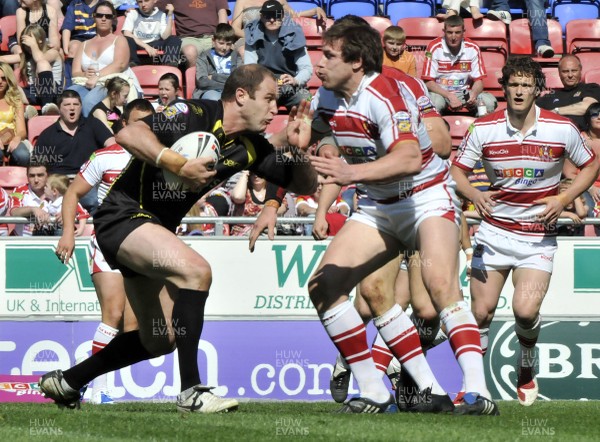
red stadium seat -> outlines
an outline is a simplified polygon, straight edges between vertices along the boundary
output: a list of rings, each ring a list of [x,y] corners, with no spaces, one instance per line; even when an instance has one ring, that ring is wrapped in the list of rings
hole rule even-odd
[[[293,20],[300,25],[306,38],[307,44],[307,48],[321,48],[322,44],[322,34],[333,25],[333,20],[328,18],[326,22],[324,27],[320,26],[319,22],[315,18],[299,17]]]
[[[484,91],[490,93],[499,100],[504,100],[504,93],[502,87],[497,80],[502,77],[502,68],[505,63],[502,57],[497,55],[499,54],[495,52],[482,51],[482,56],[486,70],[486,76],[483,80]]]
[[[555,67],[547,68],[549,67],[545,67],[541,69],[545,75],[546,79],[546,87],[548,90],[563,89],[563,85],[560,79],[558,69]]]
[[[529,55],[534,54],[535,46],[532,40],[529,23],[527,19],[518,19],[512,21],[509,27],[510,43],[510,54]],[[555,20],[547,19],[549,38],[551,45],[556,55],[560,55],[564,52],[563,48],[562,29],[559,23]],[[548,59],[536,58],[536,60],[543,63],[548,61]]]
[[[3,189],[11,190],[28,182],[27,175],[27,167],[11,166],[4,166],[0,168],[0,187],[5,188]]]
[[[453,149],[457,149],[464,137],[469,127],[475,119],[474,117],[463,115],[447,115],[443,116],[444,120],[449,124],[450,128],[450,132],[452,140],[452,145]]]
[[[28,139],[34,146],[41,132],[58,120],[58,116],[54,115],[44,115],[40,116],[36,116],[28,120]]]
[[[576,20],[572,20],[566,24],[566,47],[567,53],[576,53],[586,49],[600,49],[600,19],[578,19]]]
[[[465,29],[465,37],[475,41],[481,50],[498,50],[507,54],[509,49],[507,36],[506,25],[500,21],[494,21],[486,19],[475,21],[472,19],[468,18],[464,19]]]
[[[287,126],[289,115],[285,115],[277,114],[267,128],[266,130],[266,134],[272,134],[280,132],[284,128]]]
[[[600,69],[591,69],[586,72],[584,76],[584,82],[587,83],[593,83],[600,84]]]
[[[399,20],[397,25],[404,29],[406,36],[406,44],[411,48],[416,46],[423,49],[434,39],[443,35],[443,23],[434,18],[429,17],[427,18],[404,18]]]
[[[186,69],[185,74],[185,99],[191,99],[194,91],[196,87],[196,67],[194,66]]]
[[[116,34],[122,34],[122,30],[125,20],[125,15],[123,15],[117,17],[116,30],[113,32]]]
[[[582,52],[579,52],[575,54],[580,60],[582,65],[582,73],[584,77],[588,70],[589,71],[597,69],[600,65],[600,52],[592,51],[586,51]]]
[[[377,16],[365,16],[361,17],[368,22],[370,26],[374,28],[383,36],[384,31],[389,27],[392,26],[392,22],[389,18],[385,17]]]
[[[11,15],[0,18],[0,30],[2,34],[2,40],[0,43],[0,52],[9,52],[8,43],[9,37],[16,34],[16,15]]]
[[[144,92],[144,98],[154,98],[158,96],[158,82],[161,76],[167,73],[173,73],[178,77],[180,85],[183,85],[182,76],[181,71],[177,68],[168,66],[150,65],[140,65],[132,68]]]

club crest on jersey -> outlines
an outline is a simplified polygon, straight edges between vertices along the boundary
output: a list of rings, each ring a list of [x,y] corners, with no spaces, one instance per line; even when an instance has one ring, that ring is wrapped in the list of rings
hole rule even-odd
[[[469,72],[471,69],[470,62],[461,62],[460,65],[460,70],[463,72]]]
[[[418,107],[422,114],[426,114],[433,111],[434,107],[429,97],[425,96],[422,96],[418,98],[417,103]]]
[[[546,161],[548,162],[553,161],[554,157],[554,155],[551,147],[547,145],[543,145],[539,147],[539,156],[542,161]]]
[[[400,132],[412,132],[412,127],[410,115],[408,112],[400,111],[393,115],[393,119],[397,127]]]

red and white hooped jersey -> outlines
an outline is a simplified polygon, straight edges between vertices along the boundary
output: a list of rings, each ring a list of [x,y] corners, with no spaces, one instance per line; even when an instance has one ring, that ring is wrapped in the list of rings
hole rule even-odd
[[[564,161],[568,157],[577,167],[582,167],[595,160],[595,154],[587,145],[576,127],[571,120],[536,106],[536,122],[524,136],[509,123],[506,110],[498,111],[476,120],[469,130],[459,149],[453,164],[470,172],[480,157],[491,183],[490,190],[500,191],[494,196],[495,204],[491,217],[485,217],[484,221],[504,234],[529,241],[540,242],[544,237],[556,235],[556,229],[551,230],[536,221],[536,216],[544,210],[544,206],[533,202],[539,199],[557,194]]]
[[[47,212],[47,207],[48,201],[43,197],[41,198],[34,193],[28,184],[25,184],[14,189],[14,190],[10,195],[10,213],[12,217],[12,210],[16,208],[27,207],[36,207],[41,208]],[[15,227],[16,234],[20,236],[31,236],[33,231],[34,224],[17,224]]]
[[[131,154],[118,144],[114,144],[98,150],[91,155],[89,160],[81,167],[79,174],[86,182],[92,186],[99,185],[98,190],[98,202],[102,203],[111,185],[131,159]]]
[[[442,159],[434,154],[429,137],[416,104],[411,104],[411,98],[405,98],[405,94],[412,95],[398,81],[379,74],[371,74],[365,76],[349,101],[322,87],[318,91],[311,103],[311,107],[315,112],[315,118],[321,118],[328,123],[341,153],[349,164],[372,162],[383,156],[400,141],[411,140],[419,142],[422,155],[422,170],[419,174],[403,178],[396,182],[387,184],[365,184],[369,198],[376,200],[383,200],[408,194],[416,187],[425,187],[448,180],[448,167]]]
[[[478,47],[475,43],[467,38],[463,39],[459,53],[455,55],[451,53],[447,45],[444,37],[438,37],[428,44],[426,51],[426,59],[421,78],[425,81],[434,81],[446,90],[453,91],[460,91],[469,90],[472,82],[484,78],[486,74],[482,56]]]

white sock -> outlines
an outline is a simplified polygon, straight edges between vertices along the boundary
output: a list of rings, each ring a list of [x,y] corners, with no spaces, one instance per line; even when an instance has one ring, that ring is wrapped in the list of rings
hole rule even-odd
[[[93,339],[92,350],[92,354],[94,354],[101,350],[118,334],[118,330],[104,323],[100,323],[98,326]],[[97,377],[93,382],[93,389],[92,394],[102,391],[107,391],[107,373]]]

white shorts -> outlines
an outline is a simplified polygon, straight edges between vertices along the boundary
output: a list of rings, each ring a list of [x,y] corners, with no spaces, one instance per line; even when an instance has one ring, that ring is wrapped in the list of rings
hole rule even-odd
[[[107,272],[120,273],[120,271],[116,269],[112,269],[106,261],[97,243],[95,234],[91,235],[89,248],[90,256],[90,263],[89,261],[90,273],[91,275],[102,272]]]
[[[524,240],[505,235],[483,222],[475,235],[474,252],[472,262],[472,268],[482,270],[500,270],[520,268],[535,269],[552,273],[554,255],[557,249],[556,237],[548,237],[539,242]]]
[[[355,212],[349,219],[368,225],[397,239],[403,244],[406,250],[417,250],[416,245],[417,232],[421,223],[426,219],[432,217],[442,217],[454,222],[457,226],[460,226],[460,205],[456,195],[454,181],[439,184],[416,193],[408,198],[389,204],[376,203],[372,206],[360,206],[360,211]]]

